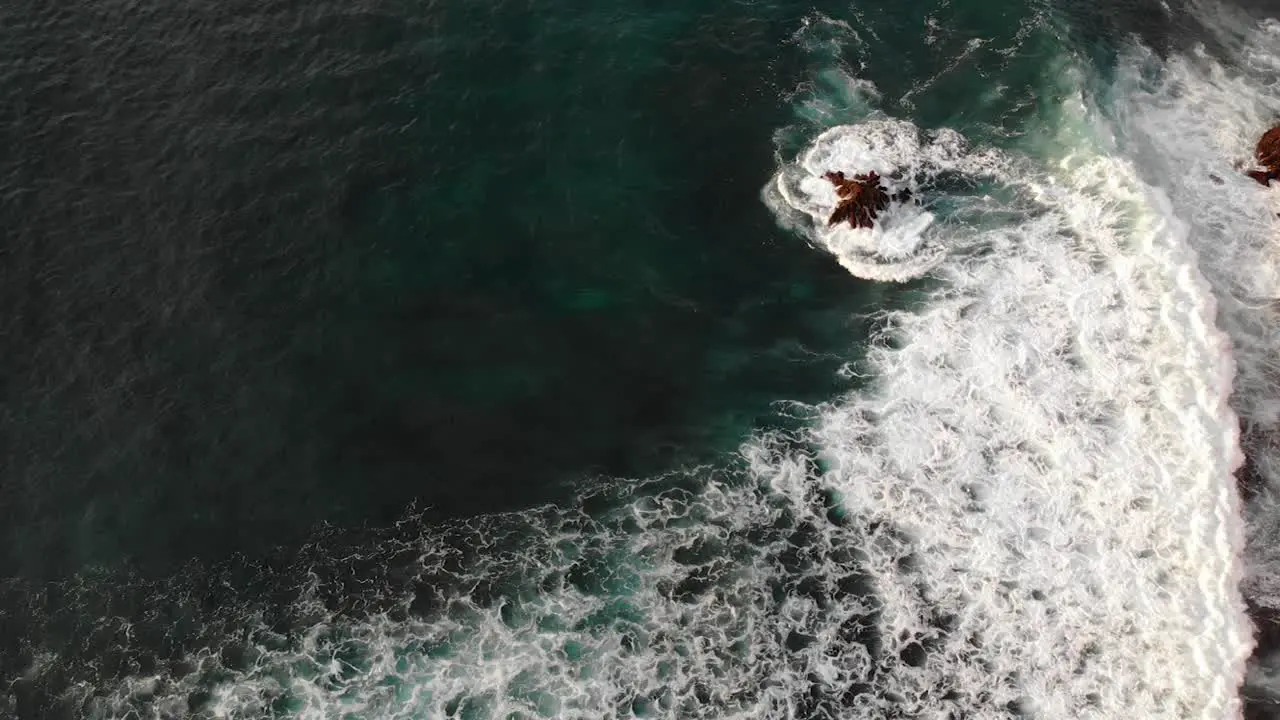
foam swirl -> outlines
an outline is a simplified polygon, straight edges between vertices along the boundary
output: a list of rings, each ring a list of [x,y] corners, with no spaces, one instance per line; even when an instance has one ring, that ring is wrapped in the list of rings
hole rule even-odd
[[[832,253],[843,266],[856,276],[872,280],[900,282],[920,277],[939,264],[947,252],[958,245],[955,229],[935,227],[936,213],[911,203],[894,203],[872,229],[855,229],[842,224],[830,226],[826,222],[838,200],[834,188],[822,175],[830,170],[852,174],[875,171],[881,175],[890,194],[909,188],[913,193],[950,175],[968,175],[970,180],[989,176],[993,172],[991,154],[967,154],[963,136],[944,128],[922,142],[916,127],[904,121],[881,119],[854,125],[837,126],[824,131],[795,162],[782,168],[764,192],[765,201],[779,216],[789,216],[786,224],[800,229],[816,244]],[[952,194],[952,201],[962,196]]]
[[[1228,404],[1234,370],[1228,339],[1216,326],[1216,303],[1182,224],[1161,192],[1145,185],[1127,162],[1101,150],[1107,124],[1078,97],[1061,118],[1068,152],[1050,160],[1048,173],[1011,161],[982,163],[983,168],[1041,208],[1012,223],[986,222],[961,242],[984,247],[981,257],[941,262],[933,272],[942,282],[923,311],[892,313],[888,342],[868,356],[868,375],[881,379],[875,390],[828,406],[815,438],[831,471],[823,478],[853,515],[895,527],[905,538],[892,553],[870,552],[869,570],[882,602],[887,652],[907,653],[913,644],[931,647],[920,665],[887,667],[884,691],[920,709],[941,707],[934,696],[943,680],[1038,717],[1232,717],[1241,711],[1236,693],[1251,643],[1238,589],[1241,536],[1233,473],[1240,464],[1235,416]],[[924,155],[914,164],[965,166],[964,156],[897,143],[851,141],[840,160],[905,165],[896,147]],[[884,138],[884,123],[864,130],[837,129],[822,135],[801,164],[829,162],[836,139]],[[987,197],[992,217],[1011,216],[1009,207]],[[864,271],[840,261],[861,277],[887,279],[891,274]],[[950,617],[944,633],[931,618]]]

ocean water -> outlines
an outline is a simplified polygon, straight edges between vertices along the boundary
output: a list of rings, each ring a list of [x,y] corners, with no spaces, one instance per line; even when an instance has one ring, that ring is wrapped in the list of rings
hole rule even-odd
[[[1280,197],[1241,175],[1257,136],[1280,116],[1280,20],[1266,3],[1017,1],[644,3],[272,2],[204,4],[92,2],[0,6],[0,537],[0,718],[1260,718],[1280,714],[1280,379],[1273,359],[1280,346]],[[877,170],[920,200],[890,209],[871,232],[825,226],[835,195],[822,172]]]

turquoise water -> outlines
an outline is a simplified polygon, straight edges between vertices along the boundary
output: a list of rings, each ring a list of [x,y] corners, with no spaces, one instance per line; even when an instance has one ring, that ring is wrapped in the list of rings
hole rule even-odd
[[[839,397],[877,385],[866,357],[899,341],[879,335],[889,310],[921,308],[944,280],[929,273],[898,284],[854,276],[771,207],[764,188],[826,129],[890,118],[962,134],[972,147],[1051,166],[1077,86],[1107,88],[1133,38],[1164,53],[1185,52],[1204,32],[1154,6],[1019,2],[855,3],[412,3],[312,4],[289,2],[0,7],[1,89],[0,224],[8,238],[0,252],[0,579],[0,695],[0,710],[21,717],[919,717],[942,707],[965,717],[1037,717],[1018,672],[992,667],[987,690],[941,680],[921,695],[884,689],[936,656],[958,621],[939,609],[900,652],[868,559],[872,544],[907,545],[906,536],[849,511],[831,485],[790,486],[838,464],[810,432]],[[1057,207],[1012,182],[964,170],[936,176],[926,207],[958,238],[973,228],[1021,232]],[[904,577],[917,560],[896,549]],[[975,211],[984,196],[1006,204]]]

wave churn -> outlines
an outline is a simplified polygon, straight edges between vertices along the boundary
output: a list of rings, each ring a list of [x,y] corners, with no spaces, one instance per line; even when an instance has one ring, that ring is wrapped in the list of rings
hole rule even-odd
[[[935,287],[922,311],[889,313],[887,339],[865,361],[875,388],[829,405],[814,434],[829,470],[817,481],[835,489],[849,514],[896,527],[905,539],[895,553],[867,550],[887,642],[902,646],[926,636],[935,646],[919,667],[899,668],[883,690],[920,701],[948,680],[977,693],[1000,693],[1033,717],[1230,717],[1241,712],[1237,692],[1252,643],[1240,593],[1240,507],[1233,474],[1242,462],[1236,415],[1229,405],[1234,370],[1229,338],[1216,327],[1216,301],[1183,224],[1162,192],[1143,183],[1134,167],[1108,147],[1109,124],[1078,86],[1057,120],[1058,136],[1043,143],[1039,163],[999,152],[967,153],[949,131],[923,143],[908,123],[880,119],[831,130],[778,178],[775,197],[812,218],[813,239],[836,253],[846,268],[875,280],[931,273]],[[859,172],[867,162],[878,171],[930,177],[956,171],[997,186],[948,208],[947,222],[886,223],[872,238],[896,247],[948,247],[947,258],[901,261],[900,253],[864,248],[851,259],[852,230],[824,228],[825,199],[808,179],[827,169]],[[951,619],[943,633],[930,624],[939,611]],[[917,240],[893,239],[905,224]]]

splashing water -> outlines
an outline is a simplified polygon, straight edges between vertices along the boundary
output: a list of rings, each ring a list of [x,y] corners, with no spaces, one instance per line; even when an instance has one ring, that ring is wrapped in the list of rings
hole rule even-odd
[[[1276,219],[1280,204],[1273,190],[1265,190],[1240,174],[1240,165],[1252,163],[1254,142],[1280,113],[1274,90],[1280,78],[1280,22],[1248,20],[1226,6],[1211,4],[1194,8],[1229,55],[1225,62],[1201,48],[1163,62],[1139,47],[1122,57],[1113,106],[1119,146],[1135,156],[1148,181],[1164,190],[1179,218],[1190,226],[1189,242],[1199,255],[1200,267],[1218,301],[1218,323],[1230,338],[1237,367],[1232,404],[1243,420],[1245,446],[1251,458],[1250,497],[1244,509],[1245,538],[1243,592],[1252,604],[1272,612],[1280,608],[1280,568],[1277,490],[1280,486],[1280,434],[1280,378],[1274,359],[1280,348],[1280,315],[1275,301],[1280,297],[1280,241]],[[1274,657],[1263,657],[1251,673],[1249,694],[1279,696]]]
[[[816,434],[830,472],[823,477],[853,515],[892,525],[908,538],[895,555],[869,552],[868,569],[883,605],[882,626],[889,649],[900,652],[925,638],[935,644],[920,666],[890,667],[884,690],[926,710],[941,685],[955,685],[1044,717],[1112,717],[1127,711],[1141,716],[1218,717],[1239,711],[1235,691],[1251,644],[1237,589],[1238,508],[1232,473],[1239,464],[1234,414],[1227,404],[1233,369],[1226,339],[1214,326],[1216,306],[1181,224],[1158,192],[1143,184],[1130,164],[1088,144],[1091,129],[1104,123],[1077,95],[1063,113],[1064,151],[1040,174],[1013,159],[954,162],[949,167],[994,177],[1016,198],[1010,204],[983,195],[990,219],[974,237],[952,239],[955,254],[935,270],[940,284],[924,312],[891,314],[892,348],[885,344],[868,358],[869,374],[882,379],[875,391],[828,407]],[[896,123],[897,137],[883,141],[884,126],[823,136],[827,146],[800,161],[859,167],[864,163],[898,166],[914,131]],[[929,617],[940,612],[953,619],[944,634],[931,627]],[[839,141],[856,133],[859,143],[842,146]],[[938,247],[952,238],[938,232]],[[1040,209],[1018,212],[1028,202]]]
[[[827,171],[842,171],[850,175],[874,170],[885,179],[887,192],[893,194],[905,189],[917,194],[923,184],[936,184],[948,175],[984,176],[993,160],[989,157],[964,155],[964,138],[954,131],[940,131],[923,146],[911,125],[900,121],[869,121],[857,126],[837,126],[821,134],[797,163],[784,169],[764,194],[765,201],[778,215],[797,214],[786,222],[789,227],[807,225],[816,243],[836,256],[840,264],[856,276],[879,281],[903,281],[920,277],[942,261],[947,245],[958,246],[964,243],[956,229],[965,227],[956,219],[945,227],[933,228],[934,214],[909,203],[894,203],[871,230],[853,229],[844,224],[828,225],[827,220],[837,201],[835,189],[823,176]],[[952,193],[949,200],[959,200],[959,193]]]

